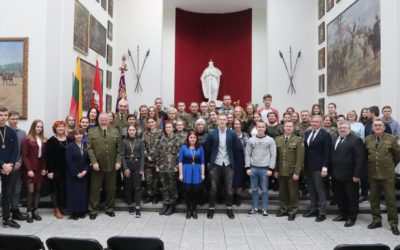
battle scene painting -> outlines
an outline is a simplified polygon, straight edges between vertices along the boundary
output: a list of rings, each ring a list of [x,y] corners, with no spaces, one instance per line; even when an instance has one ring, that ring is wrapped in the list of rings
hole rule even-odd
[[[380,15],[380,0],[375,0],[363,1],[359,0],[353,4],[331,22],[327,27],[327,96],[332,95],[381,83],[380,82],[381,68],[381,53]]]

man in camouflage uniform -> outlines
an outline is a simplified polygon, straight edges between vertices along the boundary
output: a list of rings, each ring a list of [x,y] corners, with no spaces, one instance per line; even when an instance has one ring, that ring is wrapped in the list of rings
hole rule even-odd
[[[304,148],[303,139],[294,135],[294,125],[290,120],[284,123],[284,135],[280,136],[276,138],[277,154],[277,170],[274,174],[279,181],[279,194],[281,205],[280,212],[275,215],[278,217],[288,215],[288,220],[292,221],[295,219],[298,208],[299,184],[298,182],[304,160]]]
[[[206,131],[209,133],[213,131],[213,130],[218,128],[218,115],[215,111],[211,111],[209,114],[209,121],[206,125]]]
[[[301,123],[299,124],[297,129],[299,132],[299,136],[302,138],[304,138],[305,133],[310,129],[310,112],[307,110],[302,110],[300,114],[301,119]]]
[[[178,195],[177,190],[177,183],[178,161],[178,155],[180,146],[179,143],[179,138],[173,132],[173,127],[171,123],[167,123],[165,126],[165,134],[161,137],[157,151],[157,170],[160,174],[160,178],[162,186],[163,206],[162,210],[158,213],[161,215],[170,215],[174,213],[176,200]]]
[[[147,129],[144,133],[142,138],[145,144],[145,150],[146,152],[144,174],[146,183],[147,191],[147,196],[143,203],[153,202],[153,204],[157,203],[159,199],[159,188],[160,184],[159,179],[159,175],[156,171],[157,148],[162,134],[162,131],[159,129],[153,129],[155,130]],[[155,123],[153,119],[148,120]]]
[[[182,120],[183,121],[185,126],[187,126],[188,122],[188,120],[189,114],[186,112],[185,111],[186,106],[184,102],[178,102],[178,106],[177,111],[178,109],[177,118],[178,120]]]
[[[121,167],[122,158],[121,155],[121,139],[118,129],[109,126],[108,114],[103,112],[99,116],[99,126],[90,130],[88,134],[87,145],[88,149],[88,153],[93,169],[91,173],[91,187],[89,199],[89,203],[90,219],[96,219],[99,209],[100,191],[102,187],[103,181],[105,181],[106,198],[105,205],[106,214],[111,217],[115,217],[114,209],[115,203],[116,181],[116,173]]]
[[[395,136],[384,132],[385,126],[384,122],[380,118],[373,120],[372,129],[374,133],[365,138],[365,145],[368,155],[368,177],[370,189],[370,195],[371,213],[373,218],[373,222],[367,226],[370,229],[374,229],[382,226],[381,222],[382,218],[380,212],[380,201],[381,187],[383,186],[388,216],[388,220],[391,230],[394,235],[399,235],[400,233],[398,229],[398,217],[396,205],[395,188],[395,167],[400,161],[400,142],[397,141]]]
[[[200,113],[199,115],[198,110],[199,108],[198,103],[194,102],[192,102],[190,106],[191,113],[189,114],[188,118],[188,122],[186,127],[187,131],[196,129],[195,128],[195,123],[200,117]]]
[[[208,106],[207,102],[204,102],[204,101],[200,103],[200,118],[203,118],[206,122],[207,124],[209,121],[209,113]]]

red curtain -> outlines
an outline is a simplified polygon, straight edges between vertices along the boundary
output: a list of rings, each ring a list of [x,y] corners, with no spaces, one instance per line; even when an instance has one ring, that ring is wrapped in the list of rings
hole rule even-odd
[[[209,59],[213,60],[215,67],[219,68],[222,72],[218,100],[222,100],[223,94],[230,94],[233,101],[240,100],[241,107],[251,100],[251,51],[252,9],[234,13],[222,14],[204,14],[189,12],[180,9],[176,9],[176,35],[175,58],[175,104],[179,101],[184,101],[188,107],[191,101],[195,101],[200,102],[205,100],[202,91],[200,77],[204,69],[208,67]]]

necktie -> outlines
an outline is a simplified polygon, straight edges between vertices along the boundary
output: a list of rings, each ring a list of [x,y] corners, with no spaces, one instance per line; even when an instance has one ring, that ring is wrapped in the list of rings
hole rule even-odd
[[[378,148],[380,140],[380,139],[379,135],[377,138],[376,136],[376,145],[375,143],[376,150]]]
[[[107,137],[107,133],[105,129],[104,131],[103,129],[104,137]]]
[[[289,137],[285,137],[285,144],[287,144],[288,138]]]
[[[313,142],[315,134],[315,130],[313,130],[309,143],[310,144]]]
[[[335,151],[339,146],[342,142],[343,142],[344,138],[340,137],[340,139],[337,145],[336,146]]]

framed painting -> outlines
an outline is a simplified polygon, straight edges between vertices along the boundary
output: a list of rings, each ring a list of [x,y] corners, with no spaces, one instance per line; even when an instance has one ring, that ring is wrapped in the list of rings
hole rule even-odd
[[[324,16],[325,12],[325,0],[318,0],[318,19],[320,19]]]
[[[111,16],[109,17],[113,17],[113,0],[108,0],[108,14]]]
[[[107,10],[107,0],[101,0],[101,5],[104,10]]]
[[[91,104],[91,99],[94,83],[94,78],[96,66],[82,59],[81,60],[81,72],[82,88],[83,106],[83,110],[87,112],[90,108]],[[100,83],[102,87],[103,85],[103,70],[99,68],[100,78]]]
[[[326,0],[326,11],[328,12],[333,8],[335,3],[334,0]]]
[[[20,118],[25,120],[28,119],[28,58],[29,38],[0,38],[0,74],[1,78],[0,93],[0,105],[3,105],[7,107],[9,111],[16,111],[20,113]]]
[[[321,48],[318,52],[318,69],[322,69],[325,68],[325,47]]]
[[[106,28],[91,15],[90,18],[90,33],[89,40],[90,48],[102,56],[105,57],[106,53]]]
[[[74,49],[86,55],[88,54],[88,48],[89,26],[89,16],[90,16],[89,12],[80,2],[76,0],[75,2],[74,19],[74,37],[73,41]]]
[[[325,22],[322,22],[318,27],[318,43],[320,44],[324,42],[325,40]]]
[[[319,86],[318,84],[319,88],[317,89],[319,89],[319,93],[321,93],[325,92],[325,74],[321,74],[320,76],[319,74]]]
[[[112,52],[113,54],[112,50],[113,51],[111,46],[108,44],[107,45],[107,56],[106,60],[107,59],[106,61],[108,65],[112,66]]]
[[[356,1],[345,10],[327,25],[327,95],[333,95],[377,84],[380,84],[381,72],[381,55],[380,12],[380,0],[370,0],[368,1]]]
[[[325,114],[325,99],[323,98],[319,98],[318,100],[318,104],[321,110],[321,113],[324,114]]]
[[[112,102],[112,96],[108,94],[106,94],[106,112],[111,112]]]
[[[112,87],[112,72],[107,70],[106,77],[106,88],[111,89]]]
[[[113,36],[113,24],[109,21],[108,20],[107,31],[107,38],[111,40],[112,42]]]

